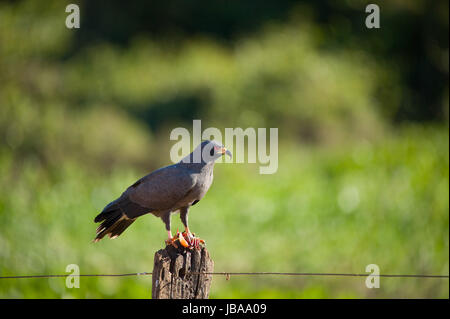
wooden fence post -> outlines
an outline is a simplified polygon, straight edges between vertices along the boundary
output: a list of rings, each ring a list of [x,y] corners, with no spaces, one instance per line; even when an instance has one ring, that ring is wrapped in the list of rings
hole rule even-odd
[[[182,247],[178,249],[172,246],[169,246],[156,252],[154,258],[154,265],[152,279],[152,299],[207,299],[209,296],[209,292],[212,280],[212,274],[200,274],[203,273],[212,273],[214,269],[214,263],[211,259],[207,250],[203,246],[200,250],[194,249],[190,250]]]

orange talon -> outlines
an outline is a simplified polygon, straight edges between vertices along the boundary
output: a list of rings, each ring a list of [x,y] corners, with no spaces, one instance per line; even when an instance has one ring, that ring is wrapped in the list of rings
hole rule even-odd
[[[181,233],[178,233],[178,239],[182,246],[186,248],[190,247],[189,243],[187,242]]]
[[[190,233],[188,229],[184,230],[186,231],[180,233],[178,229],[173,241],[177,241],[184,247],[190,249],[201,249],[201,245],[205,245],[205,241],[199,238],[195,237],[195,235],[191,233]]]

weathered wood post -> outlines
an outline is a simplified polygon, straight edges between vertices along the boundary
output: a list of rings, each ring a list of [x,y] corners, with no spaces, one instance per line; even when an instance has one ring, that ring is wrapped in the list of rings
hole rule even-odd
[[[200,250],[194,249],[176,248],[172,246],[166,246],[166,248],[160,250],[155,253],[152,280],[152,299],[207,299],[209,296],[209,292],[212,280],[212,275],[203,273],[212,273],[214,269],[214,263],[211,259],[207,250],[203,246]]]

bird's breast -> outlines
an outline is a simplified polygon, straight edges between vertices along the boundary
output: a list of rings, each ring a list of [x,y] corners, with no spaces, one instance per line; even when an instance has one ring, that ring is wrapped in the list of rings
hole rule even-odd
[[[204,181],[199,181],[194,187],[192,190],[192,196],[194,200],[200,199],[206,194],[208,190],[211,185],[211,182],[207,180],[202,180]]]
[[[192,179],[195,180],[195,183],[186,195],[182,199],[177,202],[176,208],[182,208],[180,207],[191,206],[195,202],[200,200],[204,197],[212,183],[213,177],[212,172],[208,171],[202,171],[191,175]]]

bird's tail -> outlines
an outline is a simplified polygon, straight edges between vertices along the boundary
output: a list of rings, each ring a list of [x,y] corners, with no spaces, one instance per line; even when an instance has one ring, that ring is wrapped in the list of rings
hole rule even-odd
[[[117,237],[128,227],[135,221],[135,218],[131,219],[124,214],[118,209],[112,209],[114,210],[105,211],[99,214],[94,220],[94,222],[98,222],[103,221],[97,229],[96,232],[96,236],[93,242],[97,242],[100,240],[106,235],[113,239]]]

